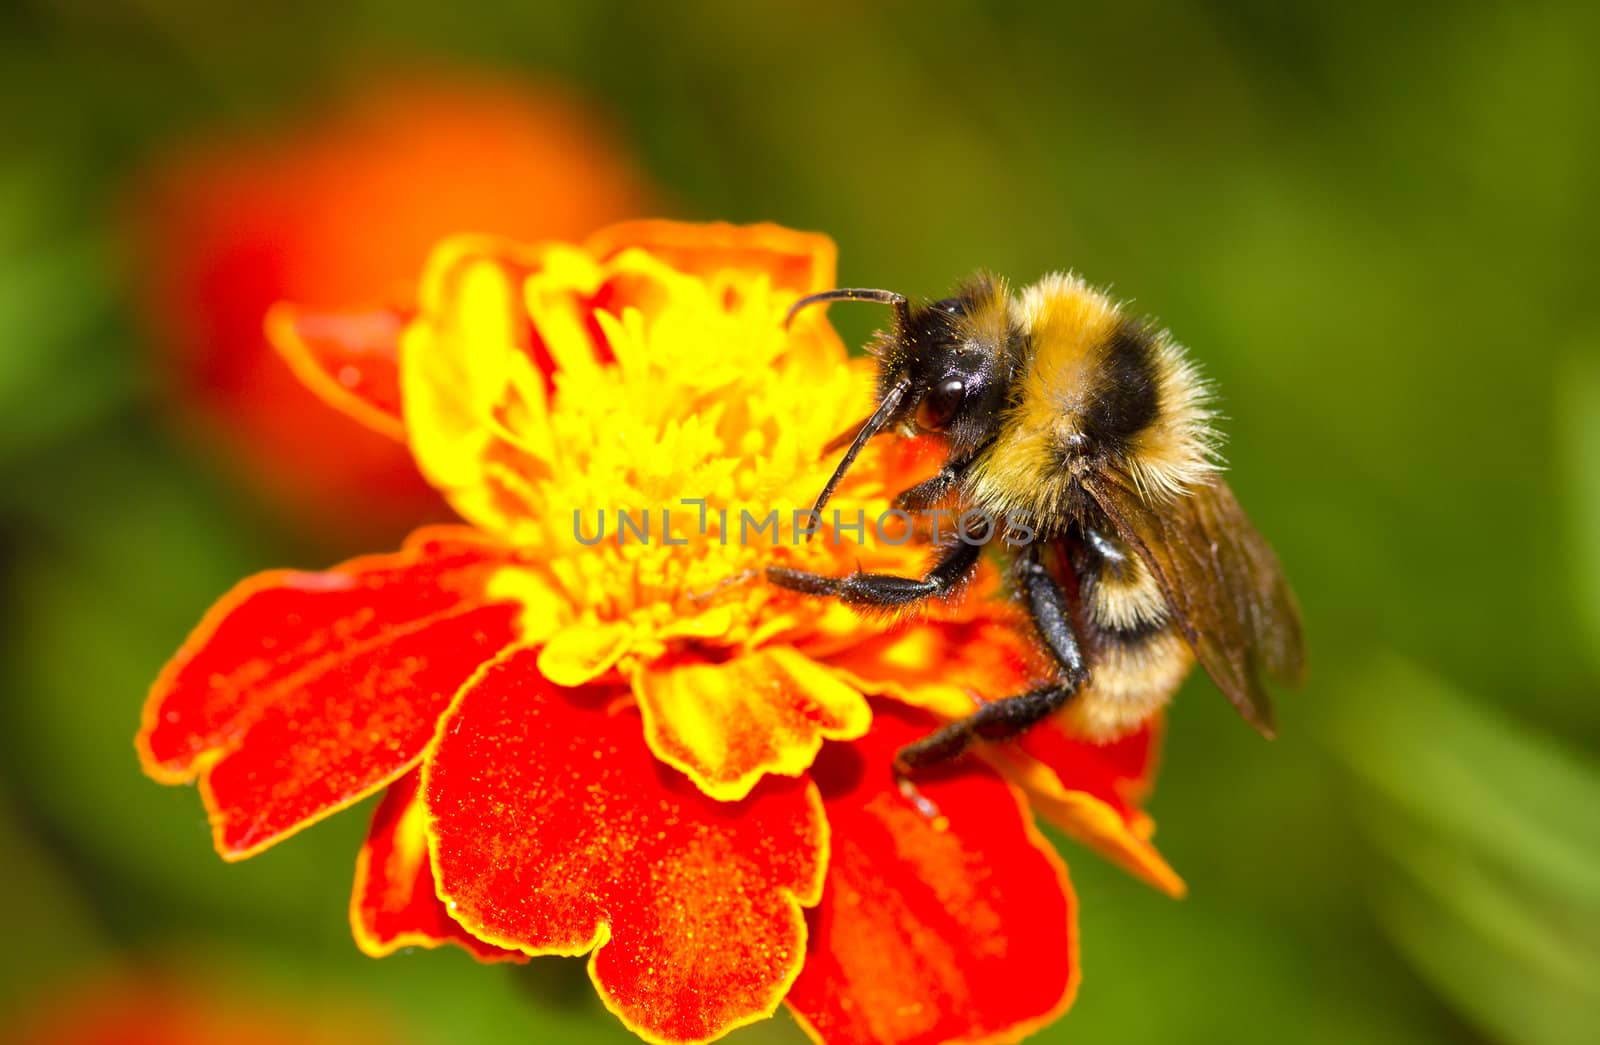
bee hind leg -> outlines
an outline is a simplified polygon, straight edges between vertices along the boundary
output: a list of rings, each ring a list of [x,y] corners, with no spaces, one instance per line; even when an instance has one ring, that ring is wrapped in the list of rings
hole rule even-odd
[[[952,759],[964,753],[975,740],[1003,741],[1019,735],[1066,704],[1090,675],[1070,616],[1066,595],[1040,560],[1036,545],[1018,563],[1019,582],[1031,620],[1041,641],[1056,662],[1061,674],[1056,682],[982,705],[969,716],[948,724],[923,739],[901,748],[896,757],[896,771],[902,776]]]
[[[1044,686],[985,704],[972,714],[942,727],[926,737],[902,747],[896,754],[895,767],[898,775],[904,776],[951,760],[961,755],[977,740],[1000,741],[1018,736],[1065,704],[1076,691],[1076,684],[1064,683]]]

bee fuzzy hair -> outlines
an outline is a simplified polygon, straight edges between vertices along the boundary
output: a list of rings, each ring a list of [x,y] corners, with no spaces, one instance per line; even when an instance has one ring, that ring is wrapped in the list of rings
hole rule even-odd
[[[1176,341],[1152,323],[1129,318],[1115,301],[1070,272],[1049,275],[1024,290],[1014,306],[1019,321],[1032,333],[1034,359],[1025,399],[1034,404],[1032,422],[1054,428],[1061,447],[1069,447],[1098,416],[1121,421],[1130,383],[1143,390],[1139,424],[1109,440],[1106,449],[1146,500],[1154,503],[1179,497],[1208,481],[1220,469],[1220,435],[1213,426],[1212,388]]]
[[[1159,408],[1157,420],[1135,438],[1124,462],[1140,493],[1148,500],[1178,498],[1209,481],[1222,467],[1222,435],[1213,423],[1217,416],[1214,407],[1214,387],[1164,329],[1154,334],[1154,354]]]

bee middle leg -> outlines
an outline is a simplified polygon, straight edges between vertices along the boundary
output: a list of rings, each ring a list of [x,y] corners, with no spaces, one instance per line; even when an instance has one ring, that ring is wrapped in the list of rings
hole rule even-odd
[[[949,594],[969,578],[983,551],[980,544],[959,541],[944,548],[930,569],[920,578],[860,572],[842,577],[776,566],[766,567],[767,579],[778,586],[806,594],[835,597],[848,604],[871,608],[898,608],[926,599]]]
[[[902,776],[960,756],[976,740],[1005,740],[1019,735],[1066,704],[1090,675],[1070,615],[1065,594],[1041,562],[1035,545],[1017,565],[1028,611],[1039,636],[1061,671],[1057,682],[984,704],[967,717],[948,724],[924,738],[904,747],[896,754],[896,769]]]

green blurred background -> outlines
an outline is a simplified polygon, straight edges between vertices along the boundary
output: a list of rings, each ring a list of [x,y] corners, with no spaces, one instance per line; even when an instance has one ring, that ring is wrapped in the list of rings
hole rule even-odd
[[[1284,560],[1305,606],[1313,681],[1281,702],[1282,740],[1263,744],[1200,678],[1177,701],[1154,810],[1163,851],[1191,884],[1189,899],[1173,903],[1064,843],[1081,902],[1084,982],[1074,1010],[1040,1042],[1600,1042],[1600,297],[1593,286],[1600,257],[1600,7],[1523,4],[1403,13],[1387,5],[1133,4],[1102,10],[962,4],[722,3],[584,5],[290,2],[239,10],[194,0],[19,0],[0,19],[0,517],[7,616],[0,647],[0,833],[12,945],[0,952],[0,1023],[104,969],[147,966],[250,993],[314,1020],[355,1007],[419,1043],[629,1040],[592,997],[579,963],[542,959],[523,970],[479,967],[454,950],[367,960],[350,944],[344,913],[365,811],[337,817],[241,866],[213,855],[196,794],[143,780],[130,745],[145,687],[210,601],[248,571],[274,565],[320,566],[354,549],[293,524],[166,416],[134,278],[145,263],[124,232],[129,183],[175,142],[272,125],[309,111],[364,69],[419,62],[563,82],[609,116],[670,214],[824,229],[841,245],[841,281],[936,294],[979,265],[1025,280],[1068,266],[1162,318],[1222,388],[1233,486]],[[800,1040],[787,1018],[735,1033],[734,1042]],[[838,311],[848,338],[864,334],[872,318]]]

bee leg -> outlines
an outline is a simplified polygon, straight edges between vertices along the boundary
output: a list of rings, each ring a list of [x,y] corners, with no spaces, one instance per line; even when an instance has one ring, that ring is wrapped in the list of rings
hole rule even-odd
[[[1064,705],[1088,678],[1088,671],[1069,613],[1065,594],[1041,562],[1035,547],[1019,563],[1020,582],[1031,619],[1044,646],[1057,662],[1062,675],[1058,682],[982,705],[972,713],[899,750],[896,757],[896,771],[901,776],[960,756],[976,739],[1002,740],[1017,736]]]
[[[938,502],[955,490],[970,468],[994,443],[990,440],[962,459],[949,461],[934,475],[900,492],[893,501],[893,506],[898,509],[913,511],[925,510]]]
[[[965,752],[975,740],[1005,740],[1019,735],[1064,705],[1076,691],[1077,685],[1062,683],[1041,687],[985,704],[967,717],[948,724],[931,734],[900,749],[895,756],[895,772],[902,777],[956,758]]]
[[[959,541],[944,548],[931,568],[920,578],[858,572],[844,578],[783,567],[771,566],[766,569],[767,579],[775,585],[805,594],[836,597],[846,604],[872,608],[894,608],[949,594],[961,585],[970,575],[982,555],[982,544]]]
[[[1039,545],[1029,545],[1027,554],[1018,560],[1017,569],[1028,612],[1040,639],[1061,670],[1063,683],[1074,691],[1088,678],[1088,671],[1079,640],[1072,623],[1066,595],[1041,560]]]
[[[941,500],[956,488],[974,458],[947,463],[934,475],[900,492],[893,500],[893,506],[898,509],[912,511],[925,510]]]

